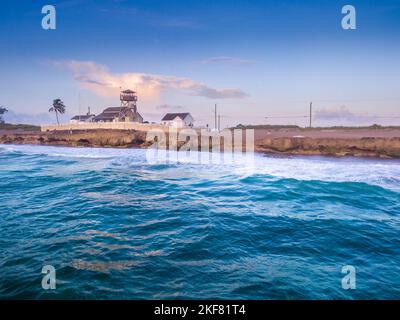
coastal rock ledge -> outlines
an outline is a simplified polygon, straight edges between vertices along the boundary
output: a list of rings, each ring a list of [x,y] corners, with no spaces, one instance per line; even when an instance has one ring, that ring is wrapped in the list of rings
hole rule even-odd
[[[283,138],[265,139],[256,142],[256,150],[260,152],[286,154],[309,155],[340,156],[374,157],[385,158],[400,158],[400,138],[363,137],[356,139],[332,138]]]
[[[396,158],[400,158],[400,133],[382,129],[376,131],[369,137],[359,132],[352,134],[340,132],[325,134],[322,129],[319,134],[317,130],[296,132],[287,131],[265,132],[255,132],[255,151],[264,153],[294,155],[352,156],[361,157]],[[146,141],[146,132],[133,130],[102,130],[60,131],[44,132],[29,130],[13,129],[15,130],[0,130],[0,144],[21,144],[84,147],[142,148],[147,148],[151,144]]]

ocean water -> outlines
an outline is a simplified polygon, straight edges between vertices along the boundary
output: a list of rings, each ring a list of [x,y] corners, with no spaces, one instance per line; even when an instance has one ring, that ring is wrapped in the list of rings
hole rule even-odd
[[[145,151],[134,149],[102,149],[0,145],[0,298],[35,299],[342,299],[400,299],[400,162],[395,160],[342,159],[310,157],[269,157],[256,155],[252,169],[239,161],[228,165],[195,163],[188,161],[166,164],[153,164],[146,161]],[[356,290],[342,289],[342,266],[353,265],[356,270]],[[43,265],[52,265],[56,270],[56,290],[42,289]]]

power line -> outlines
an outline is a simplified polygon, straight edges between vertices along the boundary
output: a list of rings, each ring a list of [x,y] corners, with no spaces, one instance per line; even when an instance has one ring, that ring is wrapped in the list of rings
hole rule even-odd
[[[374,115],[368,117],[375,118],[384,118],[391,119],[400,118],[400,116],[372,116]]]
[[[309,116],[272,116],[268,117],[265,117],[265,119],[276,118],[309,118]]]

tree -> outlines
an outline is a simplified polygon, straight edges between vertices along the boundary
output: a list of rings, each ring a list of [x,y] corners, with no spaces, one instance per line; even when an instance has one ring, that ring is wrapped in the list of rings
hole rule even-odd
[[[58,114],[64,114],[66,109],[66,107],[61,99],[55,99],[54,101],[53,99],[53,104],[51,108],[50,107],[49,112],[55,112],[57,121],[58,125],[59,123],[59,119]]]
[[[4,123],[3,115],[7,112],[9,111],[5,108],[6,107],[0,106],[0,123]]]

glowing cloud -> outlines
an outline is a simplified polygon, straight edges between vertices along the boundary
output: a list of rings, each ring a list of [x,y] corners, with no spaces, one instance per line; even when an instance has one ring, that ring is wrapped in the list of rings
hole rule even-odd
[[[71,60],[69,61],[60,61],[52,63],[55,65],[65,67],[71,71],[76,81],[84,88],[94,92],[101,96],[113,96],[117,95],[121,88],[129,88],[137,90],[143,100],[153,100],[158,98],[161,92],[174,90],[179,91],[187,95],[203,97],[214,99],[239,99],[249,96],[240,89],[234,89],[230,88],[220,89],[211,88],[204,84],[188,78],[142,73],[131,73],[113,74],[106,66],[90,61],[77,61]]]
[[[340,107],[336,107],[318,110],[316,111],[314,116],[316,120],[339,120],[351,122],[355,123],[372,121],[376,119],[376,116],[365,114],[359,114],[351,112],[345,105]]]

